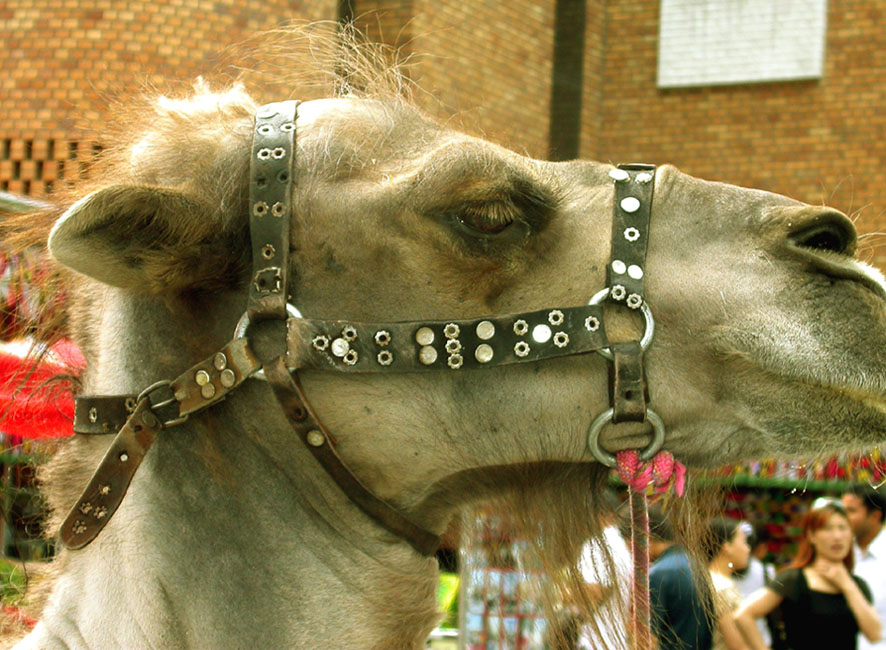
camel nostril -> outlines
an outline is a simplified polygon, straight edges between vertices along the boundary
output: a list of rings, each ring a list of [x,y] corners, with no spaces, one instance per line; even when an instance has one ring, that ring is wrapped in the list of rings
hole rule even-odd
[[[791,239],[797,246],[823,251],[828,251],[843,255],[853,255],[855,245],[855,233],[850,221],[848,227],[839,221],[832,221],[825,223],[820,223],[806,228],[791,235]]]

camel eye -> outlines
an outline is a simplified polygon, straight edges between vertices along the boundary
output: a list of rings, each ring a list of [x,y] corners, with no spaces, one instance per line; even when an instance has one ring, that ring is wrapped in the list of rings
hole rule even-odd
[[[466,228],[482,235],[496,235],[507,229],[515,220],[513,206],[496,203],[486,203],[479,205],[472,205],[464,206],[457,214],[458,221]]]
[[[792,238],[795,244],[807,248],[823,251],[828,251],[843,255],[850,255],[854,236],[838,223],[826,223],[816,225],[794,234]]]

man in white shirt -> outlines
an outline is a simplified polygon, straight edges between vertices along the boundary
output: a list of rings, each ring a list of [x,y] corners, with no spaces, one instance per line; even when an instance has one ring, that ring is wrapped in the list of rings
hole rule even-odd
[[[846,510],[855,538],[855,566],[853,572],[867,582],[872,592],[874,606],[886,631],[886,532],[884,532],[884,519],[886,519],[886,496],[881,492],[868,485],[854,485],[842,495],[842,502]],[[863,635],[859,633],[857,650],[886,650],[886,641],[883,637],[875,643],[869,642]]]
[[[761,525],[755,528],[751,527],[747,522],[742,522],[742,527],[747,526],[751,531],[745,530],[751,549],[751,554],[747,568],[734,573],[732,577],[735,585],[743,598],[747,598],[757,590],[768,585],[775,575],[773,564],[762,562],[768,553],[768,547],[771,537],[765,526]],[[766,617],[757,619],[757,625],[764,642],[768,647],[772,645],[771,633]]]

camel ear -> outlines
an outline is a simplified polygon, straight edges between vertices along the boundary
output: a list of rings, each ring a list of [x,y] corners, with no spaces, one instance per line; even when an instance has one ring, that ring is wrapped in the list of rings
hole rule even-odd
[[[53,257],[65,266],[109,285],[155,293],[162,293],[205,285],[211,280],[206,274],[220,275],[224,269],[217,256],[213,264],[209,259],[218,254],[221,225],[214,223],[213,213],[206,205],[187,194],[173,189],[150,186],[121,185],[106,188],[93,192],[76,203],[56,222],[49,236],[49,249]]]

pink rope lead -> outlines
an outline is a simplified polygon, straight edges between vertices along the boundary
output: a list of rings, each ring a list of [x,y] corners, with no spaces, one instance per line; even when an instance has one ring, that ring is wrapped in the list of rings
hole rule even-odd
[[[648,486],[652,484],[657,493],[663,493],[673,488],[678,496],[682,496],[685,490],[686,468],[668,452],[659,452],[649,462],[640,462],[637,450],[626,450],[616,453],[616,467],[619,477],[629,488],[632,527],[631,548],[634,566],[631,605],[631,636],[634,650],[653,650],[653,641],[651,631],[651,610],[649,588],[649,568],[650,564],[648,543],[649,535],[648,506],[646,494]]]

